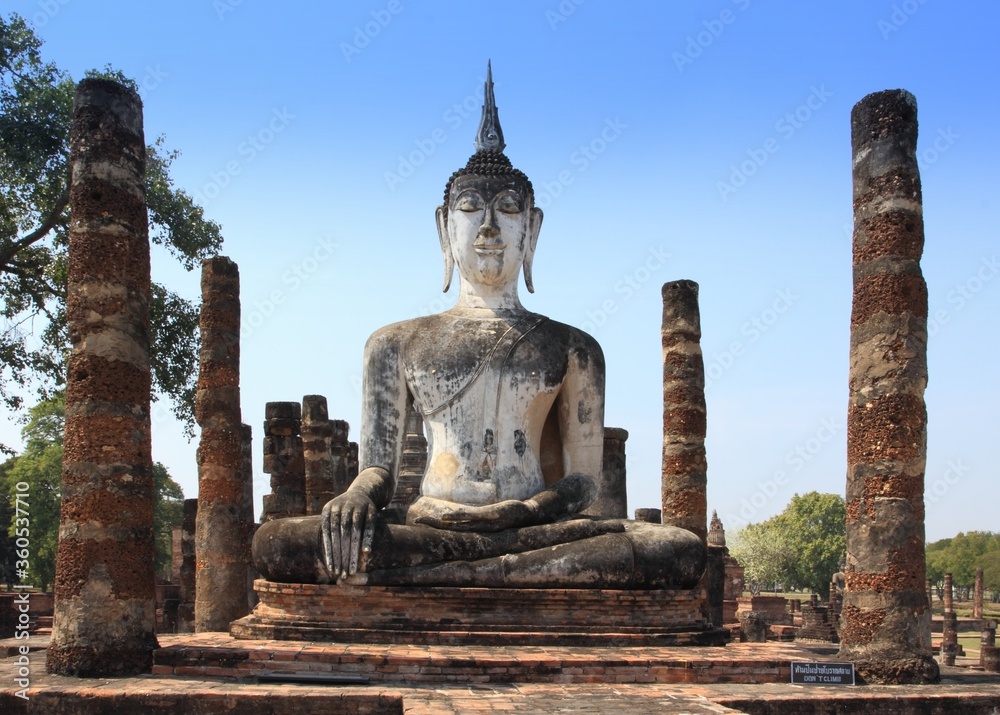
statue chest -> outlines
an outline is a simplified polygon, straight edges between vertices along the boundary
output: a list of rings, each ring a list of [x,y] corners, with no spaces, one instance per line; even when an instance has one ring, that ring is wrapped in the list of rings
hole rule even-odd
[[[418,340],[408,345],[404,357],[407,382],[416,407],[426,421],[457,419],[495,428],[501,423],[520,420],[528,416],[532,404],[545,395],[555,395],[565,378],[568,363],[565,351],[546,339],[545,331],[537,329],[547,321],[533,315],[530,319],[513,325],[504,322],[482,321],[459,321],[446,335],[430,340]]]
[[[543,331],[533,331],[531,324],[513,329],[508,326],[456,326],[449,345],[408,349],[404,361],[408,384],[416,409],[424,420],[431,453],[422,489],[423,494],[468,503],[489,503],[505,498],[524,498],[538,492],[543,483],[538,457],[543,426],[566,376],[567,354],[545,340]]]

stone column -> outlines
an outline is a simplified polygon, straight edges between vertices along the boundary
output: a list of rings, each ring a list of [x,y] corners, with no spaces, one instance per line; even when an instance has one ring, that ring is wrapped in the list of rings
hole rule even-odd
[[[1000,672],[1000,659],[996,645],[996,621],[989,620],[985,622],[984,626],[981,632],[980,659],[980,665],[986,672]]]
[[[605,427],[604,434],[601,485],[598,497],[585,513],[606,518],[627,518],[626,450],[627,430],[613,427]]]
[[[983,617],[983,594],[984,586],[983,581],[984,577],[982,568],[977,568],[975,575],[975,582],[973,598],[973,618],[980,619]]]
[[[265,407],[263,471],[271,475],[271,494],[264,495],[262,521],[293,516],[302,516],[306,513],[304,460],[301,433],[301,405],[296,402],[268,402]]]
[[[183,557],[182,550],[182,527],[173,527],[171,530],[171,576],[170,581],[175,584],[179,584],[180,580],[180,569]]]
[[[707,533],[707,465],[705,449],[706,421],[704,365],[700,344],[701,333],[697,283],[686,280],[665,283],[662,288],[663,308],[661,338],[663,354],[663,437],[661,493],[663,522],[692,531],[705,541]]]
[[[333,427],[329,418],[326,397],[319,395],[305,395],[302,402],[302,412],[301,431],[304,465],[304,479],[306,515],[320,514],[325,504],[334,497],[334,464],[331,450]]]
[[[151,457],[149,333],[150,260],[145,192],[145,151],[141,101],[136,93],[113,81],[85,78],[76,88],[70,137],[70,217],[67,289],[67,320],[72,349],[68,359],[61,513],[56,561],[54,627],[45,665],[51,673],[86,677],[121,676],[148,670],[156,647],[152,461]]]
[[[952,573],[948,572],[944,574],[944,591],[943,595],[944,607],[944,613],[953,613],[953,580]]]
[[[241,427],[242,459],[242,478],[244,487],[243,510],[243,515],[246,531],[243,542],[246,550],[246,590],[248,606],[248,612],[253,610],[258,600],[252,584],[259,577],[254,565],[251,550],[252,540],[258,525],[254,515],[254,479],[252,454],[253,450],[252,429],[250,425],[243,423]]]
[[[239,345],[240,315],[238,266],[228,258],[219,256],[203,261],[201,285],[203,298],[200,321],[201,345],[195,411],[202,432],[197,455],[199,471],[199,499],[195,538],[197,573],[195,604],[195,632],[228,631],[231,622],[247,614],[246,582],[249,551],[246,542],[249,527],[246,521],[246,490],[243,465],[243,438],[240,403],[239,372]]]
[[[182,532],[181,548],[182,552],[182,561],[180,569],[179,588],[179,599],[177,623],[177,629],[179,633],[187,633],[194,632],[194,607],[196,587],[195,533],[197,517],[198,499],[184,499],[183,507]]]
[[[846,539],[848,555],[842,619],[840,658],[854,662],[865,681],[881,683],[918,683],[938,680],[938,668],[931,655],[929,605],[925,595],[924,474],[926,451],[926,412],[923,397],[927,379],[926,344],[927,291],[919,264],[924,242],[921,190],[916,157],[917,122],[915,98],[901,89],[867,95],[852,111],[854,233],[853,240],[853,304],[851,318]]]

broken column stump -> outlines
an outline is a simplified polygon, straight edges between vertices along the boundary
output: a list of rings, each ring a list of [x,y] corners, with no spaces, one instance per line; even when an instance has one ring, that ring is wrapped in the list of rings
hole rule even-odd
[[[704,363],[700,345],[701,332],[698,299],[698,284],[688,279],[665,283],[662,288],[663,307],[661,337],[663,356],[663,437],[661,490],[663,523],[693,531],[705,542],[707,534],[707,464],[704,443],[706,432],[705,384]]]
[[[856,663],[858,673],[868,682],[904,684],[937,681],[940,672],[931,655],[930,608],[925,594],[924,475],[926,452],[926,411],[923,397],[927,379],[927,290],[919,264],[924,242],[921,189],[916,157],[917,122],[915,97],[904,90],[890,90],[867,95],[852,110],[854,226],[853,241],[853,301],[851,323],[848,424],[846,541],[848,554],[841,625],[840,657]]]
[[[306,512],[305,473],[303,448],[301,436],[301,405],[297,402],[268,402],[265,406],[263,471],[271,476],[271,493],[263,497],[263,512],[261,521],[292,516],[303,516]]]
[[[153,528],[153,482],[150,431],[151,376],[149,358],[150,259],[145,191],[145,151],[141,100],[135,92],[109,79],[83,79],[76,88],[70,137],[70,226],[66,308],[71,350],[68,360],[60,526],[56,560],[54,626],[45,664],[50,673],[88,677],[123,676],[149,670],[157,643],[155,632],[155,554]]]
[[[1000,672],[1000,650],[996,646],[996,621],[989,620],[985,622],[984,626],[981,632],[980,651],[980,665],[986,672]]]
[[[623,428],[605,427],[602,465],[601,486],[597,499],[585,510],[585,514],[610,518],[627,518],[627,497],[626,444],[629,432]]]
[[[331,447],[334,427],[329,418],[327,400],[323,395],[305,395],[302,401],[301,435],[303,451],[306,515],[320,514],[325,504],[335,496],[334,463]]]

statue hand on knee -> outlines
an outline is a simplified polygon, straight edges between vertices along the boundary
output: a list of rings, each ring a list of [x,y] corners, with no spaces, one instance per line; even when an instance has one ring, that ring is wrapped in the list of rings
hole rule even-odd
[[[377,509],[372,499],[362,493],[350,490],[326,503],[322,512],[322,533],[325,563],[327,568],[336,580],[355,574],[359,569],[364,570],[364,561],[371,550]]]

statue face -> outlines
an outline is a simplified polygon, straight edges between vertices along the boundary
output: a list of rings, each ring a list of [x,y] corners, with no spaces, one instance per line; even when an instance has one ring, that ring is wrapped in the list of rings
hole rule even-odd
[[[439,229],[442,233],[442,249],[450,252],[463,279],[473,284],[498,288],[516,282],[519,270],[527,258],[529,266],[541,220],[541,212],[530,206],[529,196],[525,195],[523,187],[516,179],[469,175],[458,177],[452,185],[445,217],[439,216]]]

